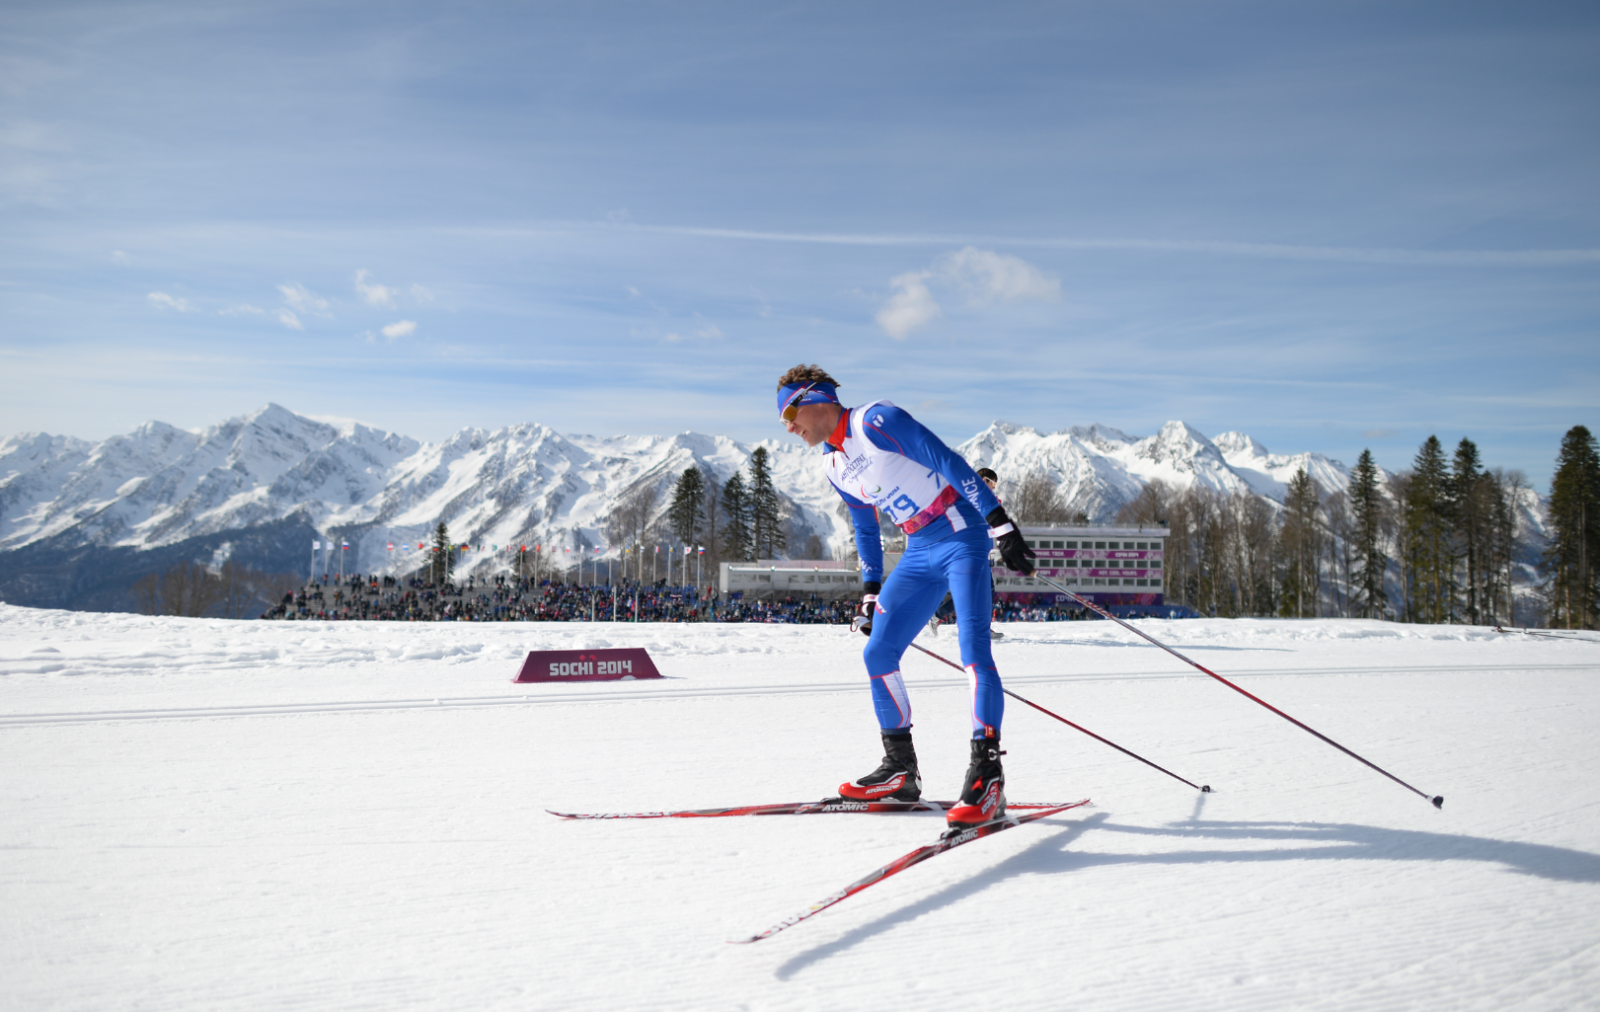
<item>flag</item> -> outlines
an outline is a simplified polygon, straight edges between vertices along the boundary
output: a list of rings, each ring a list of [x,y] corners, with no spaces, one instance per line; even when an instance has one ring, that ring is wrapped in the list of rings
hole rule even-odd
[[[348,541],[341,541],[342,550],[348,550],[349,546]]]
[[[395,547],[393,542],[387,542],[387,551],[393,551]]]
[[[706,549],[702,546],[699,546],[697,550],[697,554],[702,555],[704,554]]]
[[[312,545],[313,550],[319,550],[321,547],[321,542],[314,540]]]
[[[417,546],[419,550],[423,550],[426,546],[424,542],[419,542]]]

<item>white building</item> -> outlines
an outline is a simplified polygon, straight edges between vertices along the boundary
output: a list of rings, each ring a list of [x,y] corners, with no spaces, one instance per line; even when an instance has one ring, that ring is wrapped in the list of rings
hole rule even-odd
[[[1022,527],[1021,531],[1028,545],[1036,550],[1038,572],[1100,605],[1160,606],[1164,599],[1164,542],[1170,531],[1162,527],[1114,526]],[[720,564],[719,589],[723,596],[736,593],[751,597],[819,596],[825,599],[857,596],[862,588],[858,563],[804,560],[762,560],[754,562]],[[997,597],[1033,604],[1065,602],[1064,597],[1035,577],[1022,577],[999,566],[998,554],[990,554]],[[885,553],[885,573],[891,572],[901,557],[899,553]]]

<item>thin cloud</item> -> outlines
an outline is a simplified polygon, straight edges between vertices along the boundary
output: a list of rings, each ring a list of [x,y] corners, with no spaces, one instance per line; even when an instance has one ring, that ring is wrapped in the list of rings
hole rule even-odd
[[[172,296],[164,292],[156,291],[148,294],[147,298],[153,304],[161,308],[183,313],[197,311],[195,307],[186,299]]]
[[[1013,247],[1162,252],[1277,259],[1367,263],[1421,266],[1558,266],[1600,262],[1600,248],[1448,251],[1389,248],[1334,247],[1200,240],[988,236],[982,235],[806,233],[675,226],[629,225],[624,227],[655,233],[765,242],[863,246],[906,246],[1001,245]],[[609,223],[605,227],[620,227]]]
[[[392,341],[402,337],[409,336],[415,332],[418,326],[416,322],[411,320],[402,320],[382,327],[381,332],[388,340]]]
[[[1060,296],[1060,282],[1018,258],[968,246],[939,258],[934,265],[934,275],[967,294],[969,305],[980,306],[1002,301],[1025,299],[1054,300]]]
[[[697,313],[693,317],[698,326],[689,331],[687,335],[676,331],[665,334],[662,340],[668,343],[680,343],[686,339],[711,340],[719,340],[725,336],[717,325]]]
[[[369,281],[370,272],[364,269],[356,270],[354,285],[355,289],[368,305],[378,308],[395,308],[398,290],[379,283]]]
[[[978,307],[1024,299],[1052,301],[1060,296],[1060,282],[1019,258],[968,246],[935,259],[929,269],[904,273],[893,278],[890,283],[895,290],[875,315],[876,322],[890,337],[900,340],[940,317],[942,312],[930,285],[953,290],[964,295],[969,306]]]
[[[329,316],[329,301],[318,296],[297,282],[289,282],[276,286],[291,310],[319,316]]]
[[[891,284],[896,290],[874,316],[876,321],[889,336],[898,340],[905,338],[913,331],[930,323],[943,314],[926,283],[932,273],[928,271],[902,273],[891,280]]]
[[[219,310],[217,315],[226,316],[247,316],[264,317],[266,313],[265,309],[248,304],[240,304],[240,305]]]
[[[287,328],[298,331],[304,331],[304,326],[296,314],[292,310],[284,308],[279,308],[274,313],[274,318]]]

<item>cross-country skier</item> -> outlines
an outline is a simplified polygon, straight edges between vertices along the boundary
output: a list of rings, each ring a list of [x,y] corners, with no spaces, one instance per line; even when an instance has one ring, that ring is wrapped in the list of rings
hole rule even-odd
[[[1004,780],[999,743],[1004,700],[990,647],[991,591],[989,557],[991,537],[1008,569],[1031,575],[1034,555],[989,488],[960,456],[905,411],[884,400],[846,409],[838,402],[836,381],[818,366],[798,366],[786,372],[778,383],[777,406],[787,431],[801,437],[808,446],[824,445],[827,476],[851,510],[863,575],[863,598],[855,625],[870,637],[864,656],[886,755],[877,770],[839,787],[841,795],[853,799],[918,801],[922,786],[911,736],[911,709],[900,671],[901,656],[949,591],[955,604],[962,659],[971,687],[971,759],[958,801],[946,817],[951,826],[975,825],[1004,814]],[[878,515],[895,522],[907,536],[906,554],[885,582]]]

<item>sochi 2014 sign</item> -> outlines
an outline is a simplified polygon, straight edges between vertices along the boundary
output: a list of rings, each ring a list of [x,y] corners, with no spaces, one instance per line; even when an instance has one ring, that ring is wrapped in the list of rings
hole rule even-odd
[[[621,648],[575,651],[535,651],[529,653],[515,682],[528,683],[651,679],[662,678],[644,648]]]

